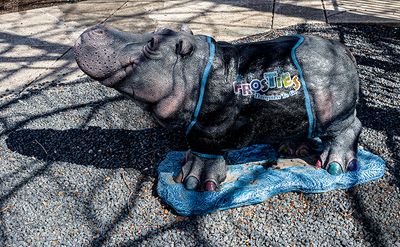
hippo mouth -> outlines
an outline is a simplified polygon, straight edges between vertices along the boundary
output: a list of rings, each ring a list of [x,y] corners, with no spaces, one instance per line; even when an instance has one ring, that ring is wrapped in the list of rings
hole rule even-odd
[[[92,77],[97,80],[102,84],[109,87],[114,87],[120,82],[127,77],[132,74],[134,70],[138,65],[144,58],[153,59],[158,59],[161,57],[161,53],[153,50],[146,45],[140,51],[136,52],[128,57],[121,56],[120,62],[121,68],[115,71],[110,73],[106,76],[102,78],[98,78]]]
[[[135,56],[132,57],[123,59],[120,60],[126,60],[118,62],[120,63],[119,69],[117,69],[108,73],[104,76],[101,76],[97,75],[85,66],[81,66],[81,64],[79,60],[77,60],[78,65],[81,69],[83,71],[88,75],[95,80],[99,81],[102,85],[104,85],[108,87],[115,87],[127,77],[133,74],[134,69],[138,66],[140,58],[141,57]]]
[[[102,84],[108,87],[115,87],[118,83],[122,81],[127,77],[132,74],[134,69],[137,65],[138,64],[132,61],[124,65],[122,65],[122,68],[110,73],[109,75],[103,78],[93,78],[99,81]]]

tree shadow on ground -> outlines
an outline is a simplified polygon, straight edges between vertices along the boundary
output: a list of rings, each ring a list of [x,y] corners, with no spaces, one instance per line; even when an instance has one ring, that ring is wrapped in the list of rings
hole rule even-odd
[[[183,150],[187,148],[185,144],[184,138],[180,135],[173,134],[160,128],[156,128],[140,130],[106,129],[102,129],[98,127],[89,127],[86,129],[73,129],[65,130],[43,129],[23,129],[11,132],[6,140],[8,148],[25,156],[32,156],[38,159],[48,161],[60,161],[103,169],[134,168],[138,170],[146,171],[148,167],[158,164],[169,150]]]
[[[16,12],[28,10],[37,8],[41,8],[63,4],[70,3],[75,3],[83,0],[43,0],[39,1],[35,0],[2,0],[2,3],[0,3],[0,14],[3,14],[11,12]]]
[[[325,21],[326,23],[337,22],[340,17],[349,20],[348,22],[356,20],[365,20],[367,15],[370,21],[392,23],[398,23],[399,21],[394,14],[393,9],[400,6],[392,1],[385,0],[380,2],[372,1],[363,1],[362,6],[359,2],[348,1],[338,4],[336,0],[324,0],[313,3],[315,7],[311,7],[312,3],[305,7],[304,4],[297,4],[296,1],[292,2],[274,1],[263,1],[259,0],[247,1],[217,0],[208,0],[217,4],[224,4],[241,7],[245,7],[256,11],[271,12],[291,18],[291,17],[300,18],[306,20]],[[321,14],[322,10],[324,13],[323,19]],[[273,4],[273,8],[270,7],[268,7]],[[331,4],[333,9],[329,8]],[[318,8],[319,2],[321,4]]]

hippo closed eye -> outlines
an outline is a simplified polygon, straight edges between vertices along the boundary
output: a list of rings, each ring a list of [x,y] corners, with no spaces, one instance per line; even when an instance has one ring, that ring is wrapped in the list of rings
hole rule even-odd
[[[195,35],[185,26],[180,32],[162,28],[150,33],[140,34],[128,33],[98,25],[85,31],[74,45],[77,64],[85,73],[106,86],[111,87],[147,106],[152,111],[156,121],[169,128],[185,130],[190,148],[185,158],[181,173],[177,179],[183,182],[187,189],[214,191],[226,178],[226,165],[225,154],[228,150],[235,149],[257,143],[277,143],[288,142],[302,143],[317,137],[321,139],[324,145],[317,164],[335,175],[350,169],[357,169],[356,148],[362,125],[356,116],[355,106],[358,99],[359,81],[353,57],[345,47],[338,42],[315,37],[298,35],[252,43],[232,44],[225,42],[216,42],[213,38],[202,35]],[[291,148],[290,145],[280,149],[296,155],[304,155],[307,151],[307,147],[303,145]]]

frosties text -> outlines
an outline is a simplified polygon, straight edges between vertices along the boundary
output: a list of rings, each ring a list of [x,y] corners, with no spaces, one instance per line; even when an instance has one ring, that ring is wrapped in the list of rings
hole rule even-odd
[[[278,100],[282,99],[287,98],[296,94],[301,87],[301,83],[299,79],[298,75],[291,76],[289,72],[285,72],[280,74],[276,71],[271,72],[267,72],[263,73],[263,79],[254,79],[249,82],[251,83],[243,83],[243,78],[239,77],[233,84],[234,93],[238,95],[248,96],[252,96],[255,98],[265,100]],[[289,92],[282,92],[277,94],[269,95],[268,92],[271,89],[276,89],[289,89]]]

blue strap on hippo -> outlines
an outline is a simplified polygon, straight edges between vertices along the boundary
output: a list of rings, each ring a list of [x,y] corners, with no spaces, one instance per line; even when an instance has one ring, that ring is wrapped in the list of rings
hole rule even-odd
[[[204,96],[205,89],[207,82],[208,76],[210,72],[214,57],[215,53],[215,46],[211,39],[211,37],[207,37],[207,42],[209,45],[209,57],[205,68],[202,76],[200,88],[199,96],[193,116],[193,119],[188,126],[186,131],[186,135],[188,135],[191,130],[196,123],[197,121],[198,116],[200,112]]]
[[[196,106],[193,116],[193,119],[188,126],[186,130],[186,135],[188,135],[193,127],[197,122],[199,113],[200,113],[203,100],[204,96],[205,89],[207,82],[208,76],[210,72],[214,57],[215,53],[215,46],[211,39],[211,37],[207,37],[207,42],[209,45],[209,56],[208,61],[203,73],[201,81],[199,97]],[[202,153],[191,150],[191,153],[195,155],[200,157],[212,159],[223,158],[223,155],[207,154]]]
[[[300,158],[333,178],[359,171],[359,163],[357,159],[357,144],[362,125],[356,115],[356,107],[359,91],[359,79],[354,57],[340,42],[312,36],[287,36],[264,41],[234,44],[221,41],[217,42],[210,37],[194,34],[186,26],[179,31],[162,28],[150,33],[141,34],[129,33],[98,25],[85,31],[76,42],[74,49],[78,66],[88,75],[102,84],[115,89],[132,99],[151,112],[157,122],[168,128],[185,132],[190,151],[184,155],[182,168],[172,174],[180,186],[194,193],[201,191],[223,191],[223,183],[227,184],[227,173],[234,163],[228,157],[232,150],[244,149],[250,154],[248,147],[256,145],[271,145],[284,157]]]

